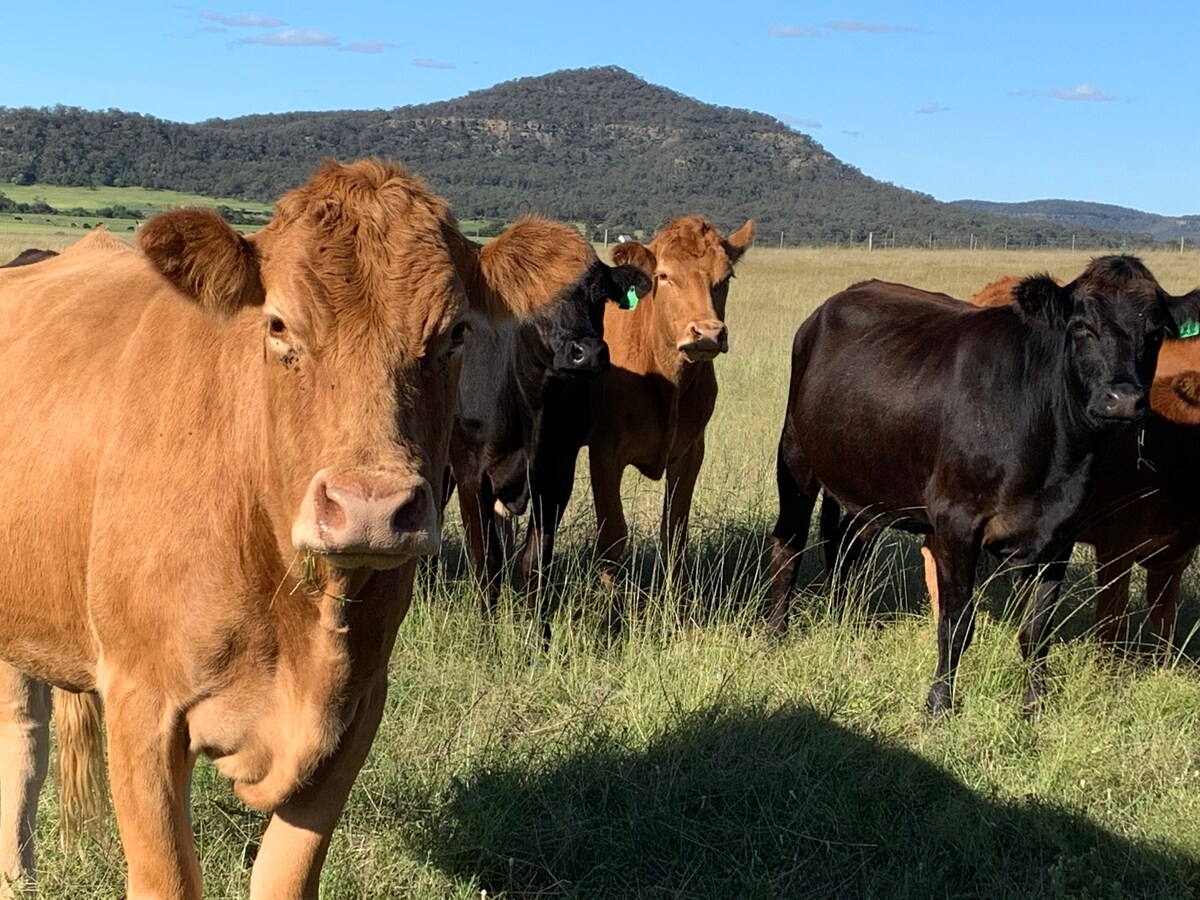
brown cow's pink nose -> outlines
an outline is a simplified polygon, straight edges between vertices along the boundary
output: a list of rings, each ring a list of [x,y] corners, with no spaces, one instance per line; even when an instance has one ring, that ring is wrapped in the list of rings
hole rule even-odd
[[[686,337],[677,344],[677,349],[686,355],[689,361],[710,360],[719,354],[728,351],[728,331],[725,323],[717,319],[692,321],[687,327]]]
[[[435,554],[440,550],[440,529],[430,484],[423,478],[351,474],[323,470],[314,475],[292,530],[293,543],[299,551],[321,553],[337,566],[345,568],[367,567],[381,569],[394,567],[416,556]]]

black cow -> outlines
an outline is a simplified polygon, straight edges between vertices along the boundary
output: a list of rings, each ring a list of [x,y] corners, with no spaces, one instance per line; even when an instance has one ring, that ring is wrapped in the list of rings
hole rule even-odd
[[[22,251],[16,258],[0,266],[0,268],[15,267],[33,264],[58,255],[56,251],[45,249],[30,248]]]
[[[789,398],[778,454],[779,518],[773,533],[768,619],[775,633],[785,630],[789,598],[817,494],[823,487],[849,515],[875,529],[891,526],[926,535],[922,550],[937,622],[938,663],[927,706],[935,714],[952,707],[954,669],[972,637],[974,618],[972,595],[975,566],[981,548],[1040,577],[1020,634],[1021,649],[1031,668],[1024,709],[1035,712],[1043,690],[1046,626],[1064,572],[1079,514],[1092,488],[1094,457],[1117,427],[1143,415],[1161,338],[1200,309],[1200,290],[1178,299],[1167,295],[1136,257],[1099,257],[1072,283],[1062,287],[1046,276],[1029,277],[1016,289],[1016,305],[981,310],[943,295],[878,281],[860,283],[829,299],[800,327],[794,340]]]
[[[532,586],[531,603],[539,604],[541,574],[552,558],[555,531],[572,492],[577,454],[587,438],[590,421],[587,379],[608,368],[608,349],[602,338],[605,302],[621,302],[632,289],[639,298],[652,288],[648,275],[629,265],[610,267],[597,259],[564,300],[516,326],[502,330],[475,329],[463,347],[455,425],[451,437],[451,472],[457,484],[470,561],[484,593],[485,612],[491,611],[498,596],[503,558],[500,530],[508,528],[507,520],[531,506],[529,529],[520,567],[522,584]]]

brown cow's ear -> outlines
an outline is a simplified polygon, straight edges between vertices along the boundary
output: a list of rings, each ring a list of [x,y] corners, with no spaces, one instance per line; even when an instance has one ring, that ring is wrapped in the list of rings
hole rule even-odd
[[[581,279],[595,258],[595,252],[576,230],[562,223],[538,218],[529,218],[518,221],[492,242],[477,250],[474,261],[476,270],[468,281],[471,307],[494,320],[524,316],[552,301]]]
[[[657,265],[655,254],[646,246],[635,241],[626,241],[613,245],[610,251],[610,256],[614,265],[630,265],[641,269],[648,277],[653,278]]]
[[[216,212],[202,209],[186,209],[164,213],[152,218],[138,231],[137,245],[150,261],[174,286],[204,309],[221,317],[232,315],[243,306],[263,304],[265,297],[260,277],[257,251],[252,243],[232,229]]]
[[[1073,307],[1071,286],[1061,286],[1049,275],[1044,274],[1029,277],[1022,280],[1013,290],[1013,298],[1025,318],[1054,328],[1065,328]]]
[[[735,264],[749,247],[753,245],[755,233],[755,224],[753,220],[748,220],[742,227],[728,236],[721,242],[731,265]]]

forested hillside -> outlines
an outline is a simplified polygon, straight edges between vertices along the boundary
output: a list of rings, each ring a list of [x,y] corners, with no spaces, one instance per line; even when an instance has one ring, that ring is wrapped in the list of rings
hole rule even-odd
[[[1089,202],[1052,199],[1007,203],[968,199],[953,202],[958,206],[985,213],[1002,215],[1019,219],[1036,219],[1073,228],[1104,229],[1149,234],[1157,241],[1176,242],[1183,238],[1195,244],[1200,238],[1200,214],[1175,217],[1158,215],[1115,205]]]
[[[600,229],[652,229],[676,214],[702,212],[727,229],[756,218],[761,240],[791,244],[865,241],[872,232],[875,245],[1009,244],[1013,245],[1070,244],[1073,231],[1082,246],[1113,247],[1141,244],[1149,237],[1003,218],[935,201],[932,197],[874,180],[833,157],[809,137],[764,114],[707,105],[642,80],[616,67],[564,71],[505,83],[451,101],[386,110],[275,114],[183,124],[115,110],[89,112],[74,108],[0,109],[0,182],[153,187],[268,201],[305,180],[321,159],[385,156],[402,160],[450,200],[459,217],[509,220],[526,211],[540,212]]]

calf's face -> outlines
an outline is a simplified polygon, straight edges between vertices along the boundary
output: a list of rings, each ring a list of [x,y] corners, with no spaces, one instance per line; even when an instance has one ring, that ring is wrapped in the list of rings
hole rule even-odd
[[[728,330],[724,322],[726,299],[735,264],[753,241],[754,223],[749,221],[726,239],[702,217],[690,216],[673,220],[646,246],[631,241],[618,244],[611,250],[614,262],[636,265],[653,274],[652,303],[666,339],[671,342],[686,362],[709,361],[728,350]]]
[[[638,299],[650,291],[650,278],[634,266],[611,267],[595,259],[580,279],[568,288],[563,297],[532,318],[531,326],[536,328],[542,343],[553,351],[552,369],[556,375],[567,377],[589,377],[605,370],[609,364],[609,350],[603,339],[605,303],[618,302],[632,290]]]
[[[1167,294],[1140,261],[1130,256],[1110,256],[1094,259],[1080,277],[1063,287],[1044,275],[1025,280],[1015,289],[1015,298],[1024,315],[1063,332],[1073,376],[1085,394],[1087,416],[1100,423],[1133,421],[1143,415],[1149,407],[1149,392],[1162,338],[1176,333],[1178,317],[1194,316],[1192,295],[1178,299]]]

